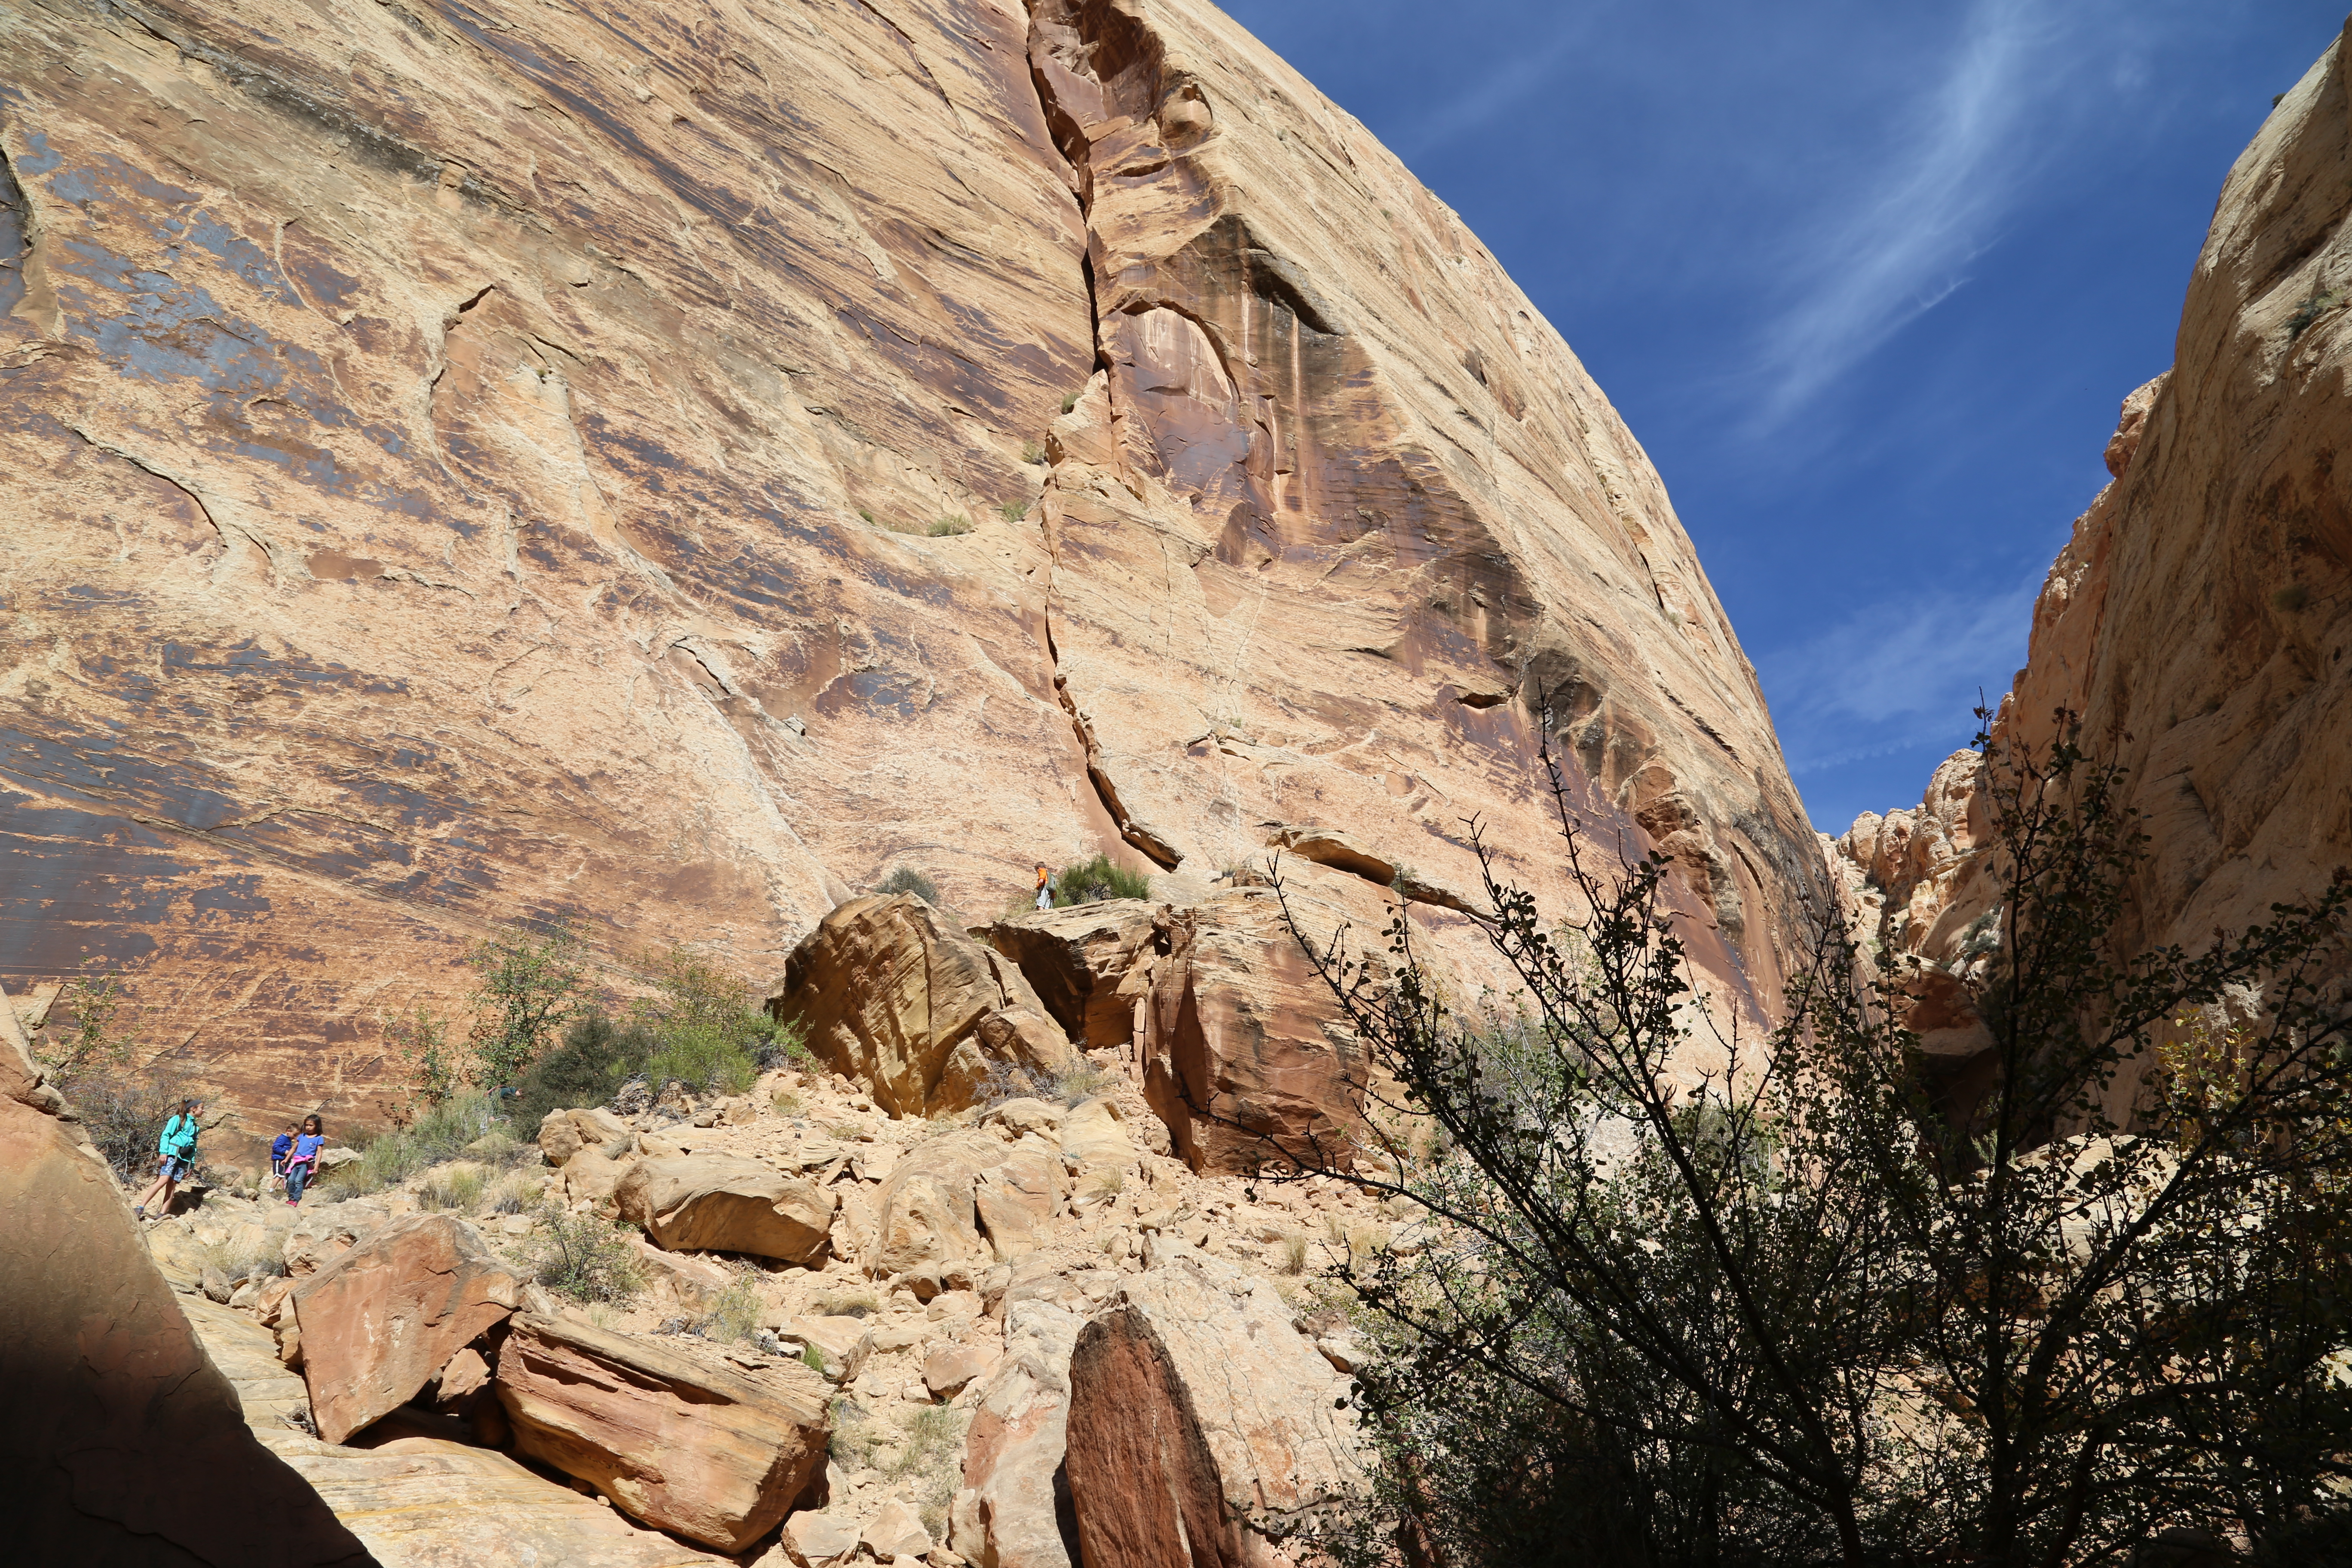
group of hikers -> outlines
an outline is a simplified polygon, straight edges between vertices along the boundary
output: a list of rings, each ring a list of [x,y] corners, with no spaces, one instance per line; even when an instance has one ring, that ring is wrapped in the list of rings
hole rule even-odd
[[[204,1101],[191,1097],[181,1101],[179,1110],[165,1122],[159,1139],[159,1173],[155,1182],[133,1208],[137,1218],[145,1220],[149,1205],[157,1205],[160,1214],[168,1215],[179,1183],[194,1172]],[[305,1188],[315,1177],[326,1140],[320,1117],[312,1113],[297,1124],[290,1121],[272,1143],[270,1173],[265,1187],[283,1189],[289,1206],[299,1206]]]

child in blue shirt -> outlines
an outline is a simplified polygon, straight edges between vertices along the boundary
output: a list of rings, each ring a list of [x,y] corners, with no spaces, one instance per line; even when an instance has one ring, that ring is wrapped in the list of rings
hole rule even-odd
[[[289,1206],[299,1206],[303,1191],[316,1174],[318,1160],[325,1142],[321,1120],[315,1113],[305,1118],[299,1134],[294,1140],[285,1168]]]
[[[273,1141],[271,1147],[270,1181],[275,1184],[284,1186],[287,1163],[298,1134],[297,1124],[288,1123],[283,1132]]]

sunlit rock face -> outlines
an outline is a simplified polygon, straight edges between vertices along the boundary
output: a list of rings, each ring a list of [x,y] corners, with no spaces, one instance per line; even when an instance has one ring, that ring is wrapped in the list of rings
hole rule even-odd
[[[389,1074],[383,1016],[463,994],[463,946],[501,921],[569,920],[604,956],[690,939],[763,980],[829,908],[901,865],[924,869],[967,921],[986,922],[1050,865],[1098,852],[1201,879],[1265,854],[1268,825],[1324,825],[1434,883],[1476,890],[1465,822],[1480,817],[1516,876],[1560,890],[1534,742],[1549,723],[1579,809],[1630,848],[1664,847],[1698,959],[1732,1005],[1770,1007],[1819,862],[1748,668],[1646,458],[1569,350],[1475,239],[1356,122],[1206,4],[919,0],[802,5],[68,0],[0,13],[0,405],[11,482],[0,493],[0,973],[54,977],[90,954],[137,961],[141,1030],[236,1102],[373,1112]],[[1469,916],[1424,908],[1431,951],[1473,965],[1482,944]]]
[[[2342,220],[2352,174],[2352,105],[2341,38],[2283,100],[2229,174],[2189,289],[2172,369],[2128,395],[2105,457],[2114,479],[2076,523],[2036,603],[2027,663],[2001,707],[1996,738],[2045,755],[2064,714],[2078,716],[2085,749],[2127,768],[2127,805],[2144,816],[2147,858],[2131,885],[2119,941],[2126,952],[2169,944],[2202,951],[2215,932],[2269,921],[2272,904],[2315,895],[2352,855],[2352,469],[2337,458],[2352,442],[2352,410],[2343,393],[2352,346],[2352,236]],[[1950,976],[1990,951],[1999,890],[1983,854],[1991,828],[1979,769],[1965,752],[1940,767],[1920,808],[1864,817],[1830,849],[1890,950],[1919,954]],[[1929,1029],[1974,1029],[1972,1016],[1927,1019]],[[2119,1103],[2137,1089],[2129,1072],[2116,1086]]]

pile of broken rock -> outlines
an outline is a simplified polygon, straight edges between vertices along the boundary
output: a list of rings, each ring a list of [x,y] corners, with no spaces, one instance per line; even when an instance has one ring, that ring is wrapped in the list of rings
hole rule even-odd
[[[119,1235],[152,1283],[146,1312],[184,1311],[193,1352],[222,1370],[254,1440],[379,1563],[443,1567],[536,1561],[656,1566],[721,1561],[774,1568],[920,1559],[937,1568],[1272,1561],[1282,1537],[1348,1496],[1356,1479],[1344,1312],[1311,1279],[1318,1248],[1413,1245],[1414,1226],[1330,1182],[1250,1189],[1153,1111],[1144,1052],[1091,1044],[1083,1026],[1060,1049],[1077,1091],[948,1106],[884,1104],[881,1027],[852,1018],[824,1067],[771,1074],[749,1094],[619,1115],[608,1108],[557,1110],[537,1130],[542,1188],[524,1212],[463,1215],[424,1177],[375,1195],[292,1209],[221,1194],[146,1232],[147,1258],[110,1181],[90,1222]],[[533,1282],[554,1227],[592,1220],[624,1238],[651,1283],[635,1301],[582,1304]],[[971,977],[1004,1000],[1006,972],[981,963]],[[955,1015],[922,994],[907,1016]],[[901,1059],[953,1054],[918,1039]],[[1151,958],[1150,907],[1135,952]]]

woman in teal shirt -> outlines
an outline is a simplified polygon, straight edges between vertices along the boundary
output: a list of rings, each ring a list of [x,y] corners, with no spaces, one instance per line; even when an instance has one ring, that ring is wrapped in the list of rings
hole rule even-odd
[[[182,1100],[179,1112],[165,1122],[159,1141],[160,1172],[158,1179],[135,1207],[134,1214],[143,1221],[147,1207],[161,1193],[160,1213],[168,1215],[178,1182],[193,1173],[196,1158],[203,1101],[194,1098]]]

